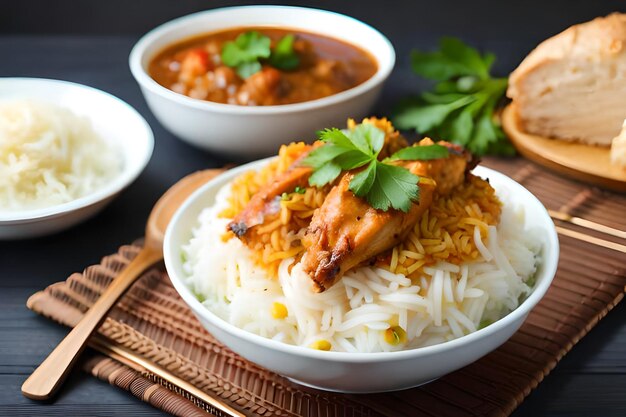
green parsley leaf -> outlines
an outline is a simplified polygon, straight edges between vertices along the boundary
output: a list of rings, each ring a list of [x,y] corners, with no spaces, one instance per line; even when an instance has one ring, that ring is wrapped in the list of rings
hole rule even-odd
[[[477,155],[490,153],[511,154],[513,149],[507,140],[493,114],[497,104],[506,91],[508,80],[504,78],[491,78],[490,71],[496,57],[489,53],[481,55],[477,50],[454,38],[442,38],[439,44],[439,50],[434,52],[424,52],[414,51],[411,57],[413,71],[422,77],[437,81],[432,92],[423,92],[417,99],[405,100],[398,105],[392,120],[399,129],[415,129],[418,133],[438,139],[445,139],[462,145]]]
[[[349,185],[349,189],[358,197],[364,197],[371,189],[376,177],[376,171],[377,161],[373,160],[369,164],[366,168],[355,175],[352,179]]]
[[[352,140],[345,134],[350,132],[345,132],[336,128],[332,128],[330,129],[325,129],[318,132],[318,138],[322,141],[331,143],[335,145],[340,146],[347,149],[359,149]]]
[[[332,161],[329,161],[317,168],[313,174],[309,178],[309,182],[311,185],[320,187],[324,185],[332,182],[340,175],[342,170],[340,166]]]
[[[310,166],[315,168],[319,167],[332,160],[338,156],[346,152],[350,151],[350,149],[332,144],[327,144],[317,148],[310,152],[308,156],[304,159],[302,163],[307,166]]]
[[[278,69],[285,70],[293,70],[299,65],[300,60],[293,47],[295,36],[291,34],[285,36],[278,41],[273,49],[270,48],[271,42],[270,38],[255,31],[249,31],[241,34],[233,41],[226,42],[223,46],[221,54],[221,59],[224,64],[230,67],[235,68],[238,75],[242,78],[247,78],[262,69],[262,62],[266,62]]]
[[[236,68],[238,73],[242,78],[246,78],[253,74],[261,70],[261,64],[257,61],[261,58],[268,58],[271,52],[270,47],[271,42],[270,38],[255,31],[249,31],[241,34],[233,41],[226,42],[222,48],[221,57],[222,62],[227,66]]]
[[[306,188],[300,187],[301,186],[296,186],[294,190],[294,193],[301,194],[305,194],[306,192]]]
[[[453,62],[457,63],[464,68],[464,75],[475,75],[481,79],[485,79],[489,78],[489,71],[494,57],[491,53],[488,60],[481,56],[477,50],[468,46],[458,39],[450,37],[445,37],[440,40],[440,45],[441,53]]]
[[[444,158],[448,156],[447,148],[439,145],[419,146],[404,149],[395,153],[391,158],[387,158],[382,162],[377,159],[384,144],[385,132],[372,125],[360,124],[352,130],[343,131],[336,129],[328,129],[318,132],[318,136],[325,144],[315,149],[303,160],[302,164],[313,167],[314,171],[309,180],[310,184],[318,187],[335,181],[343,171],[348,171],[358,168],[363,168],[353,176],[349,184],[349,189],[358,197],[365,198],[373,208],[385,211],[391,208],[407,212],[413,202],[419,200],[419,177],[403,167],[386,163],[393,160],[407,160]]]
[[[435,94],[428,92],[426,92],[421,95],[421,97],[426,103],[433,104],[449,104],[454,103],[460,100],[463,101],[468,97],[466,95],[459,93],[453,93]]]
[[[378,154],[384,145],[385,133],[380,129],[371,124],[358,124],[350,134],[350,139],[362,152],[374,154]]]
[[[398,128],[403,129],[415,128],[418,132],[428,132],[442,123],[451,112],[468,104],[476,99],[470,96],[464,96],[456,100],[446,104],[428,104],[407,109],[396,116],[394,123]]]
[[[446,80],[450,78],[464,74],[464,68],[456,63],[453,62],[440,52],[427,53],[418,51],[411,51],[411,64],[413,71],[417,74],[429,79],[440,81]]]
[[[398,151],[388,158],[389,161],[402,160],[429,160],[449,157],[449,150],[444,146],[436,144],[432,145],[418,146],[407,147]]]
[[[419,177],[413,174],[405,168],[378,162],[376,164],[376,177],[369,192],[366,196],[367,200],[373,208],[386,211],[391,207],[404,212],[408,212],[413,201],[419,201]]]
[[[350,170],[364,165],[376,158],[378,151],[372,153],[370,140],[377,141],[378,135],[374,132],[359,130],[359,133],[332,128],[318,132],[319,139],[327,143],[326,144],[313,150],[302,163],[317,169],[331,161],[343,170]],[[372,146],[377,147],[376,142]]]
[[[357,150],[352,150],[344,153],[336,157],[334,160],[343,170],[351,170],[362,166],[370,162],[373,158],[371,154],[367,154]]]
[[[472,139],[478,152],[484,153],[488,150],[490,143],[497,141],[497,135],[493,125],[490,120],[491,114],[486,112],[481,115],[477,121],[476,126],[474,130]]]
[[[261,71],[262,67],[260,63],[256,61],[252,62],[247,62],[239,64],[236,68],[236,72],[241,78],[245,79],[249,77],[257,72]]]
[[[300,60],[297,54],[293,48],[293,44],[295,40],[295,36],[292,34],[288,34],[279,40],[271,52],[269,63],[276,68],[284,70],[292,70],[298,67]]]
[[[450,137],[455,139],[456,142],[462,145],[466,145],[470,139],[474,126],[474,121],[472,117],[471,108],[467,107],[451,118],[450,127]]]
[[[464,93],[468,93],[474,91],[479,82],[477,78],[473,76],[463,76],[458,78],[454,87],[459,91]]]
[[[480,55],[477,50],[468,46],[461,41],[457,39],[449,37],[445,37],[440,40],[439,44],[440,50],[435,52],[427,52],[413,51],[411,57],[411,61],[414,72],[426,78],[438,81],[445,81],[455,77],[466,76],[475,76],[481,79],[488,79],[491,66],[495,58],[492,54]]]

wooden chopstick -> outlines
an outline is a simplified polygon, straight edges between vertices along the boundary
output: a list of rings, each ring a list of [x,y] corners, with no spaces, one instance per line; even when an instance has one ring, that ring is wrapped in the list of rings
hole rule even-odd
[[[548,209],[549,214],[553,220],[558,220],[618,238],[626,239],[626,231],[624,231],[595,222],[568,214],[563,212]],[[556,229],[559,234],[573,238],[581,241],[599,246],[624,253],[626,253],[626,245],[621,244],[592,236],[556,225]]]
[[[244,414],[215,398],[186,381],[178,377],[149,361],[120,346],[115,345],[98,335],[93,335],[89,341],[89,345],[96,350],[124,364],[141,373],[147,373],[164,381],[197,400],[206,405],[207,411],[219,417],[225,416],[232,417],[245,417]]]
[[[575,231],[558,226],[556,226],[557,233],[566,236],[588,243],[621,252],[626,254],[626,245],[624,245],[591,236],[585,234],[580,232]]]
[[[570,215],[566,213],[558,211],[548,209],[549,215],[554,219],[560,220],[566,222],[579,226],[592,230],[596,231],[619,238],[626,239],[626,231],[624,231],[582,218]]]

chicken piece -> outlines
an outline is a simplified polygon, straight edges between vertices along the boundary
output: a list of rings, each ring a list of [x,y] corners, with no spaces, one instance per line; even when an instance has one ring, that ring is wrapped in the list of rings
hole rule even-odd
[[[431,178],[434,182],[427,179],[420,181],[420,200],[413,204],[407,213],[391,209],[386,212],[372,208],[366,200],[356,196],[349,189],[349,184],[355,173],[351,172],[343,176],[339,184],[332,189],[321,208],[316,211],[304,239],[304,244],[307,249],[302,261],[304,270],[311,277],[318,292],[322,292],[334,284],[345,272],[387,250],[401,242],[431,204],[435,192],[444,195],[463,182],[469,161],[469,154],[464,152],[459,147],[443,142],[439,142],[451,149],[449,158],[426,161],[401,161],[397,163],[420,177]],[[430,139],[424,139],[419,145],[433,144]]]
[[[308,187],[308,180],[313,171],[310,167],[301,165],[301,161],[316,147],[321,146],[323,142],[317,142],[305,151],[292,165],[289,169],[272,180],[269,184],[254,195],[243,210],[229,223],[228,228],[238,236],[245,244],[248,231],[253,227],[264,223],[266,216],[276,214],[280,209],[280,197],[285,192],[292,192],[297,186]],[[363,121],[363,123],[372,123],[385,132],[385,143],[378,158],[383,159],[406,145],[406,141],[391,125],[387,119],[370,118]],[[357,125],[353,120],[349,120],[349,128],[353,128]]]
[[[237,100],[240,105],[273,105],[278,97],[282,95],[283,91],[286,87],[281,72],[272,67],[264,67],[263,69],[247,78],[241,86],[237,95]]]
[[[238,77],[233,69],[229,67],[223,65],[218,67],[214,70],[213,85],[213,89],[218,89],[227,90],[229,86],[234,85],[238,85],[239,81]]]
[[[310,145],[303,153],[286,171],[278,175],[266,186],[254,195],[245,207],[228,225],[228,229],[232,231],[238,237],[245,242],[247,233],[253,227],[264,223],[266,216],[276,214],[280,209],[280,199],[283,193],[288,192],[292,192],[297,186],[305,188],[308,184],[308,180],[313,171],[311,167],[305,166],[300,163],[317,145]]]

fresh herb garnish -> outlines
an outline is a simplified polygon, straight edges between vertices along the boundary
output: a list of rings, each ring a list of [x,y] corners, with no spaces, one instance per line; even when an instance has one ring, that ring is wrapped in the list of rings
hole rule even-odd
[[[295,36],[292,34],[288,34],[278,41],[272,51],[269,60],[270,65],[281,70],[292,70],[298,67],[300,60],[293,47]]]
[[[373,208],[387,211],[390,207],[408,213],[412,203],[419,201],[419,177],[403,167],[392,164],[392,161],[420,159],[424,160],[448,157],[448,149],[440,145],[421,146],[402,149],[383,161],[379,161],[378,157],[384,143],[385,133],[371,124],[360,124],[353,130],[344,131],[334,128],[318,132],[318,138],[326,144],[313,150],[302,163],[315,168],[309,180],[310,184],[319,187],[332,182],[344,171],[365,167],[350,180],[349,188],[356,196],[365,198]]]
[[[296,186],[294,190],[294,193],[301,194],[305,194],[306,192],[306,188],[300,187],[301,186]]]
[[[226,42],[223,47],[221,55],[222,62],[226,65],[235,68],[238,75],[243,78],[247,78],[254,73],[261,70],[260,58],[267,58],[271,55],[270,46],[271,41],[269,37],[262,35],[255,31],[250,31],[241,34],[233,41]]]
[[[249,31],[241,34],[233,41],[226,42],[222,48],[221,57],[222,63],[230,67],[233,67],[241,78],[247,78],[262,69],[262,60],[266,60],[271,65],[279,69],[286,70],[291,70],[296,68],[299,64],[299,58],[292,46],[296,37],[290,34],[285,36],[279,41],[278,41],[273,49],[270,48],[271,42],[270,38],[255,31]]]
[[[508,80],[504,78],[491,78],[490,71],[496,57],[489,53],[481,55],[477,50],[454,38],[441,38],[439,51],[433,52],[413,51],[411,57],[413,71],[422,77],[437,81],[433,92],[425,92],[417,98],[408,100],[400,104],[393,119],[394,125],[401,129],[414,129],[421,134],[452,141],[464,146],[477,155],[489,154],[514,154],[513,148],[507,139],[494,115],[494,109],[505,92]]]

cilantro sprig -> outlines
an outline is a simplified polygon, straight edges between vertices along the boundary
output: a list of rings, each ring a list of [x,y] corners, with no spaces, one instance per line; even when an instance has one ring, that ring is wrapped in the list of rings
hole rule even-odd
[[[222,48],[221,59],[225,65],[236,68],[237,74],[243,78],[247,78],[251,75],[261,70],[260,58],[269,58],[270,54],[270,46],[271,40],[266,36],[264,36],[255,31],[251,31],[240,34],[234,41],[226,42]]]
[[[300,60],[293,47],[295,39],[294,34],[288,34],[279,40],[271,52],[269,62],[273,67],[284,70],[292,70],[298,67]]]
[[[393,164],[394,161],[407,160],[426,160],[448,157],[448,149],[442,145],[419,146],[404,148],[382,161],[377,160],[384,143],[385,135],[383,131],[370,124],[359,124],[355,129],[343,131],[335,128],[318,131],[318,137],[325,145],[314,149],[302,163],[315,169],[308,181],[311,185],[320,187],[336,180],[342,172],[364,167],[350,181],[349,188],[356,196],[365,198],[372,207],[385,212],[391,208],[408,212],[413,202],[419,201],[419,177],[403,167]]]
[[[514,150],[504,134],[499,123],[494,116],[494,112],[507,87],[507,78],[491,78],[490,71],[496,57],[492,53],[481,54],[475,49],[454,38],[441,38],[439,45],[439,50],[434,52],[413,51],[411,57],[412,68],[415,73],[425,78],[436,81],[433,91],[423,93],[419,97],[403,101],[398,107],[393,121],[395,126],[401,129],[414,129],[421,134],[452,141],[464,146],[476,155],[493,154],[513,154]]]
[[[267,36],[263,35],[256,31],[249,31],[241,34],[233,41],[226,42],[222,48],[221,57],[222,62],[227,66],[234,68],[239,76],[245,79],[262,69],[262,62],[267,62],[276,68],[284,70],[294,70],[299,64],[300,60],[293,47],[295,36],[291,34],[285,36],[278,41],[273,49],[271,47],[271,39]]]

